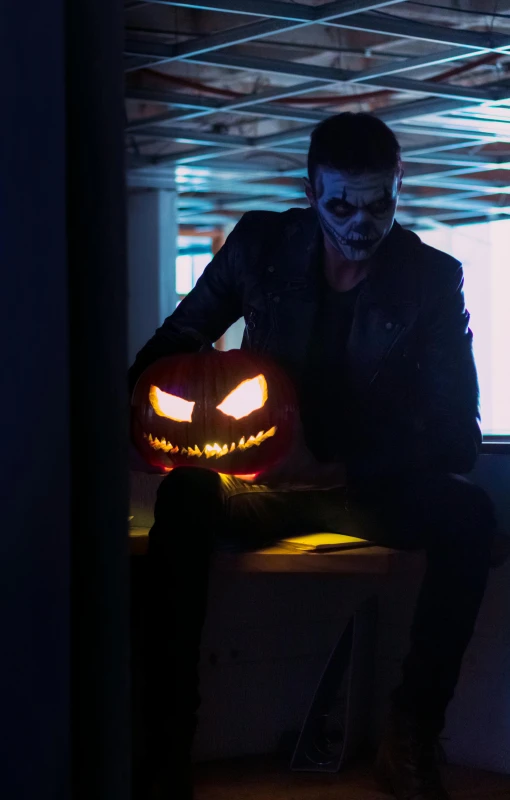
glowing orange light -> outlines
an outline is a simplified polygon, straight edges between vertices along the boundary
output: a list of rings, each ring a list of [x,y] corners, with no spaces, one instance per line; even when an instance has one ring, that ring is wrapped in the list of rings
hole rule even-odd
[[[274,426],[267,431],[261,431],[255,436],[251,435],[247,441],[244,436],[240,439],[238,444],[232,443],[230,446],[226,444],[222,445],[216,443],[212,444],[206,444],[203,450],[195,444],[194,446],[180,447],[171,443],[163,437],[161,439],[145,433],[143,435],[153,449],[176,455],[180,452],[183,455],[199,457],[204,456],[208,459],[212,457],[220,458],[237,450],[243,451],[255,446],[259,447],[261,443],[275,435],[278,427]]]
[[[169,393],[164,392],[154,385],[151,385],[149,393],[150,402],[156,413],[160,416],[181,422],[191,422],[193,410],[195,403],[183,399]]]
[[[264,375],[260,374],[254,378],[246,380],[239,384],[224,400],[217,408],[221,412],[238,420],[263,407],[268,398],[267,383]]]

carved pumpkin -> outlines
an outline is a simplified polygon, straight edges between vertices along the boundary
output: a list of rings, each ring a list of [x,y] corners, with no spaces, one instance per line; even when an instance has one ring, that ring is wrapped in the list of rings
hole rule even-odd
[[[294,389],[286,375],[276,364],[252,352],[241,350],[219,351],[211,349],[205,352],[177,355],[161,359],[149,367],[138,380],[132,399],[132,433],[134,442],[142,456],[152,465],[167,470],[177,466],[200,466],[226,474],[255,475],[271,467],[286,453],[291,441],[297,407]]]

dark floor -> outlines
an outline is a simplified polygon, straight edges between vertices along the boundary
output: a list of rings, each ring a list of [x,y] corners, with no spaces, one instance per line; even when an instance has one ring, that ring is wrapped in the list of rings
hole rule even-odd
[[[270,757],[255,757],[229,761],[204,763],[195,765],[196,800],[343,800],[388,800],[389,796],[378,789],[372,777],[370,765],[360,765],[334,775],[290,772],[287,761]],[[499,775],[466,768],[445,767],[445,782],[452,795],[452,800],[501,800],[510,798],[510,775]]]

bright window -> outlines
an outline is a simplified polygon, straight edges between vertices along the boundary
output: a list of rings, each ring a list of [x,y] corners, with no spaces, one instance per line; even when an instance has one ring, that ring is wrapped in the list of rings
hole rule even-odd
[[[178,295],[184,296],[190,292],[193,287],[193,257],[190,255],[181,255],[183,254],[177,256],[176,263],[176,291]]]
[[[485,435],[510,435],[510,220],[506,220],[454,227],[442,226],[432,230],[417,232],[423,241],[452,255],[462,261],[464,268],[466,305],[471,314],[470,326],[474,336],[474,350],[479,376],[481,395],[482,427]]]
[[[178,255],[176,261],[176,292],[179,297],[178,303],[193,289],[205,268],[212,259],[212,239],[205,237],[178,236]]]

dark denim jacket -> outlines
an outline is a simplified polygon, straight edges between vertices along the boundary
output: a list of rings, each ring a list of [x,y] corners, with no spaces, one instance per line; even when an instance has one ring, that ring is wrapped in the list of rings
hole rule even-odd
[[[356,477],[395,473],[413,468],[462,473],[472,470],[481,441],[478,384],[472,349],[472,336],[468,327],[469,317],[464,304],[462,267],[454,258],[423,244],[417,236],[396,223],[379,250],[378,265],[366,281],[359,296],[347,348],[347,362],[353,405],[353,439],[348,458],[349,473]],[[217,340],[231,324],[243,316],[246,324],[242,346],[269,354],[283,364],[297,382],[301,378],[318,303],[317,250],[323,239],[314,209],[292,209],[283,213],[256,211],[245,214],[191,292],[142,349],[130,371],[131,388],[146,365],[165,355],[199,349],[200,339]]]

